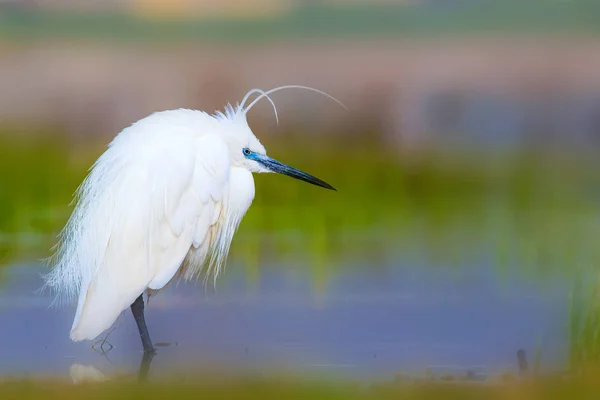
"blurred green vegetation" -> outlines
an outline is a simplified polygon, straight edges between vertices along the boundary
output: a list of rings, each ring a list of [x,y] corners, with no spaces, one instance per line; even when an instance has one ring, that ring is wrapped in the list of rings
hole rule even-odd
[[[591,271],[582,271],[581,276],[574,280],[574,285],[570,295],[569,322],[568,326],[569,330],[570,369],[574,371],[580,370],[589,364],[600,365],[600,276],[597,271]]]
[[[168,398],[183,399],[209,398],[214,399],[392,399],[421,399],[425,400],[452,399],[495,399],[499,400],[518,399],[526,400],[549,399],[595,399],[600,391],[600,381],[595,374],[584,378],[566,379],[559,377],[519,382],[508,377],[503,381],[490,384],[471,384],[458,381],[441,383],[426,382],[405,384],[397,382],[381,383],[367,386],[346,382],[324,383],[322,378],[318,380],[308,380],[276,377],[260,379],[209,380],[203,377],[190,381],[183,379],[163,383],[139,384],[129,381],[113,381],[98,383],[87,383],[76,385],[60,380],[10,380],[0,383],[0,396],[4,399],[59,399],[63,400],[78,399],[143,399],[147,400]]]
[[[289,138],[269,143],[270,155],[324,179],[336,187],[338,192],[329,191],[282,176],[257,175],[255,179],[257,188],[255,200],[242,223],[232,246],[232,257],[243,256],[248,268],[258,268],[262,257],[305,257],[334,269],[337,261],[366,254],[375,266],[380,258],[394,257],[400,252],[420,252],[439,260],[451,260],[459,264],[484,252],[492,254],[499,266],[515,262],[537,274],[581,264],[594,264],[600,260],[600,250],[596,244],[600,229],[597,200],[600,188],[597,164],[595,158],[565,153],[538,153],[525,151],[509,154],[488,153],[480,150],[454,152],[432,149],[411,152],[359,143],[342,146],[325,143],[317,148]],[[2,264],[21,259],[47,256],[49,249],[71,212],[72,195],[107,144],[98,142],[75,145],[50,132],[17,136],[1,135],[0,153],[0,247]]]
[[[445,34],[490,31],[500,31],[504,33],[533,32],[553,33],[562,32],[599,32],[596,17],[600,12],[600,4],[594,0],[557,1],[553,0],[505,1],[486,0],[475,2],[466,1],[449,4],[371,4],[367,2],[343,6],[316,2],[298,2],[290,11],[279,16],[243,19],[235,18],[210,19],[189,17],[182,20],[157,21],[140,19],[128,14],[110,13],[81,13],[64,10],[60,12],[43,12],[21,8],[6,8],[0,16],[0,38],[28,40],[42,38],[84,38],[153,41],[189,40],[198,41],[270,41],[305,37],[312,38],[335,37],[390,37],[401,35]]]

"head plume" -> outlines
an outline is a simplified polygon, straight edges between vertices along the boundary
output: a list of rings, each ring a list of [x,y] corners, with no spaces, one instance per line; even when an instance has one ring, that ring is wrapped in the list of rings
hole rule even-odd
[[[281,90],[288,89],[301,89],[306,90],[313,91],[331,99],[346,109],[348,108],[340,101],[334,97],[325,92],[311,87],[299,85],[286,85],[271,89],[267,91],[255,88],[247,92],[239,106],[239,110],[245,115],[251,110],[253,106],[257,104],[261,99],[266,98],[270,102],[272,106],[274,111],[277,124],[279,123],[278,115],[276,107],[273,101],[269,96],[271,94]],[[245,105],[251,95],[259,92],[259,96],[254,99],[246,108]]]

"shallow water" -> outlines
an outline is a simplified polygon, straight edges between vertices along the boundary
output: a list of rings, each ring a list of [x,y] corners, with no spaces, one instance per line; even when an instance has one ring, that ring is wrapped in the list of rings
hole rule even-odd
[[[561,279],[548,278],[544,285],[512,268],[501,276],[482,259],[459,270],[399,255],[375,267],[366,260],[356,260],[337,269],[318,293],[304,263],[264,264],[257,283],[247,280],[241,260],[230,260],[226,275],[217,283],[217,290],[204,290],[203,285],[180,284],[155,297],[147,307],[147,319],[153,341],[177,344],[160,348],[150,370],[155,374],[167,367],[190,366],[221,368],[230,372],[290,369],[311,373],[324,371],[354,378],[391,377],[398,372],[423,374],[426,368],[460,374],[459,368],[469,368],[483,373],[516,368],[516,352],[520,347],[526,350],[532,365],[535,351],[541,346],[544,368],[559,368],[564,365],[567,354],[568,283]],[[0,294],[0,375],[53,374],[67,377],[72,364],[90,365],[109,375],[117,370],[135,373],[141,358],[141,347],[133,319],[128,311],[121,316],[108,340],[114,347],[105,356],[93,350],[90,342],[74,343],[68,339],[74,308],[48,308],[52,298],[33,293],[41,284],[39,275],[44,269],[35,265],[16,265],[7,269],[4,287]]]

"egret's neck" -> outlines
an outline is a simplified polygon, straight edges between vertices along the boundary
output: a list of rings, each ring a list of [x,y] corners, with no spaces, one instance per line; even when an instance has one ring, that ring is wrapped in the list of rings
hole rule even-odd
[[[238,225],[253,201],[255,193],[254,180],[251,172],[244,168],[232,167],[230,171],[229,194],[227,212],[229,217],[236,221]]]
[[[229,179],[229,192],[224,209],[218,220],[217,229],[218,234],[214,235],[210,245],[211,249],[212,259],[208,269],[208,275],[213,275],[213,281],[216,281],[222,267],[224,266],[232,239],[243,217],[250,206],[254,197],[254,181],[251,172],[244,168],[235,167],[231,167]]]

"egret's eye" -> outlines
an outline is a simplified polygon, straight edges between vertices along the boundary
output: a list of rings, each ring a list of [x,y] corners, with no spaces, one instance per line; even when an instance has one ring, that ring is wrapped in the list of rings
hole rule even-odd
[[[252,153],[250,149],[248,148],[244,148],[243,150],[243,154],[246,156],[248,156]]]

